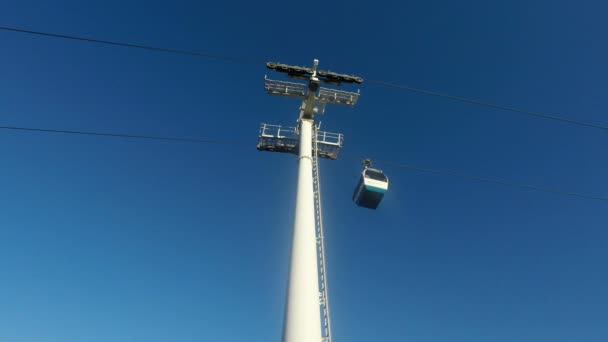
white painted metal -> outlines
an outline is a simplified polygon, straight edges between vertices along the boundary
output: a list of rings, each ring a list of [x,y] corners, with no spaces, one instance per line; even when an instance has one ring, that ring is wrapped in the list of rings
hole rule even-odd
[[[322,102],[352,106],[354,106],[359,98],[360,94],[358,93],[342,91],[334,89],[320,87],[319,94],[317,98],[318,101]]]
[[[266,151],[279,152],[298,154],[299,148],[299,135],[298,130],[294,127],[290,127],[277,125],[273,125],[262,123],[259,130],[257,149]],[[338,133],[334,133],[316,130],[316,138],[315,142],[317,147],[316,151],[321,158],[337,159],[341,147],[343,143],[343,135]]]
[[[364,80],[358,77],[317,70],[319,60],[314,59],[312,68],[297,67],[276,63],[267,63],[267,68],[286,73],[292,78],[308,80],[308,84],[265,79],[265,91],[273,95],[280,95],[302,99],[298,124],[298,129],[262,124],[257,145],[258,150],[277,152],[298,153],[299,168],[294,226],[283,331],[282,342],[331,342],[331,331],[324,245],[323,223],[319,174],[319,158],[336,159],[343,142],[343,135],[318,131],[314,124],[314,116],[324,114],[326,104],[353,105],[358,101],[359,92],[355,93],[320,87],[321,82],[337,85],[341,83],[360,83]]]
[[[317,242],[315,228],[315,216],[313,182],[313,163],[312,146],[313,120],[300,119],[299,168],[296,205],[294,227],[289,271],[289,275],[283,332],[283,342],[321,342],[321,333],[319,301],[319,281],[317,267]]]
[[[306,94],[307,86],[306,84],[276,80],[269,79],[265,76],[265,89],[269,94],[276,95],[281,95],[293,97],[305,98]]]
[[[320,291],[319,295],[322,318],[322,338],[323,342],[331,342],[332,338],[329,303],[329,299],[327,283],[327,271],[325,255],[324,233],[321,194],[320,176],[319,159],[320,155],[319,148],[319,141],[320,133],[317,126],[314,126],[313,143],[313,187],[315,199],[315,214],[317,233],[318,255],[318,261],[320,282],[319,287]]]
[[[385,181],[375,180],[370,178],[364,177],[364,185],[369,186],[370,186],[387,191],[388,189],[388,179]]]

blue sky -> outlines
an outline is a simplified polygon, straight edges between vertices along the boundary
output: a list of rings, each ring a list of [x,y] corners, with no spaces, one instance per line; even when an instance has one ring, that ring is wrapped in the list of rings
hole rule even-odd
[[[0,342],[116,341],[276,341],[280,339],[295,191],[296,157],[255,150],[259,122],[294,124],[298,105],[295,100],[265,96],[262,88],[265,67],[1,32],[0,125],[239,140],[251,144],[233,147],[0,131],[0,153],[3,157],[0,185]],[[360,170],[359,156],[608,197],[606,132],[366,84],[356,108],[329,107],[322,121],[325,130],[345,133],[344,158],[321,164],[334,341],[465,341],[469,342],[608,341],[608,270],[608,208],[605,203],[386,167],[392,185],[379,211],[356,208],[349,200]],[[3,4],[0,25],[306,65],[319,58],[322,68],[607,125],[608,55],[604,2],[529,1],[401,2],[172,2],[144,4],[130,1],[65,2],[22,1]]]

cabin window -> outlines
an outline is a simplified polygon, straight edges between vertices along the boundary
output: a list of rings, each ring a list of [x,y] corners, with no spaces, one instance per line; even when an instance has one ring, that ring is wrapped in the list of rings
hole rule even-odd
[[[365,171],[365,178],[369,178],[375,180],[382,181],[386,181],[386,178],[383,173],[382,173],[378,171],[368,169],[368,170]]]

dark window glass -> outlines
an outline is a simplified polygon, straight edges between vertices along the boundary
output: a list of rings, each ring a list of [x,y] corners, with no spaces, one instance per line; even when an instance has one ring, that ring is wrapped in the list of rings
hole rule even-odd
[[[375,180],[384,181],[386,181],[386,177],[380,172],[375,170],[371,170],[369,169],[365,171],[365,177],[368,178]]]

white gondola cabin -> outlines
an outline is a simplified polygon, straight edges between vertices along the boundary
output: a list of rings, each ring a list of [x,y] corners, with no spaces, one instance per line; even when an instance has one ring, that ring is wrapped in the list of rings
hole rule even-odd
[[[365,167],[361,175],[361,177],[353,195],[353,201],[359,206],[372,209],[376,209],[382,200],[386,191],[388,190],[388,179],[381,170],[369,168],[370,162],[368,161],[364,161]]]

